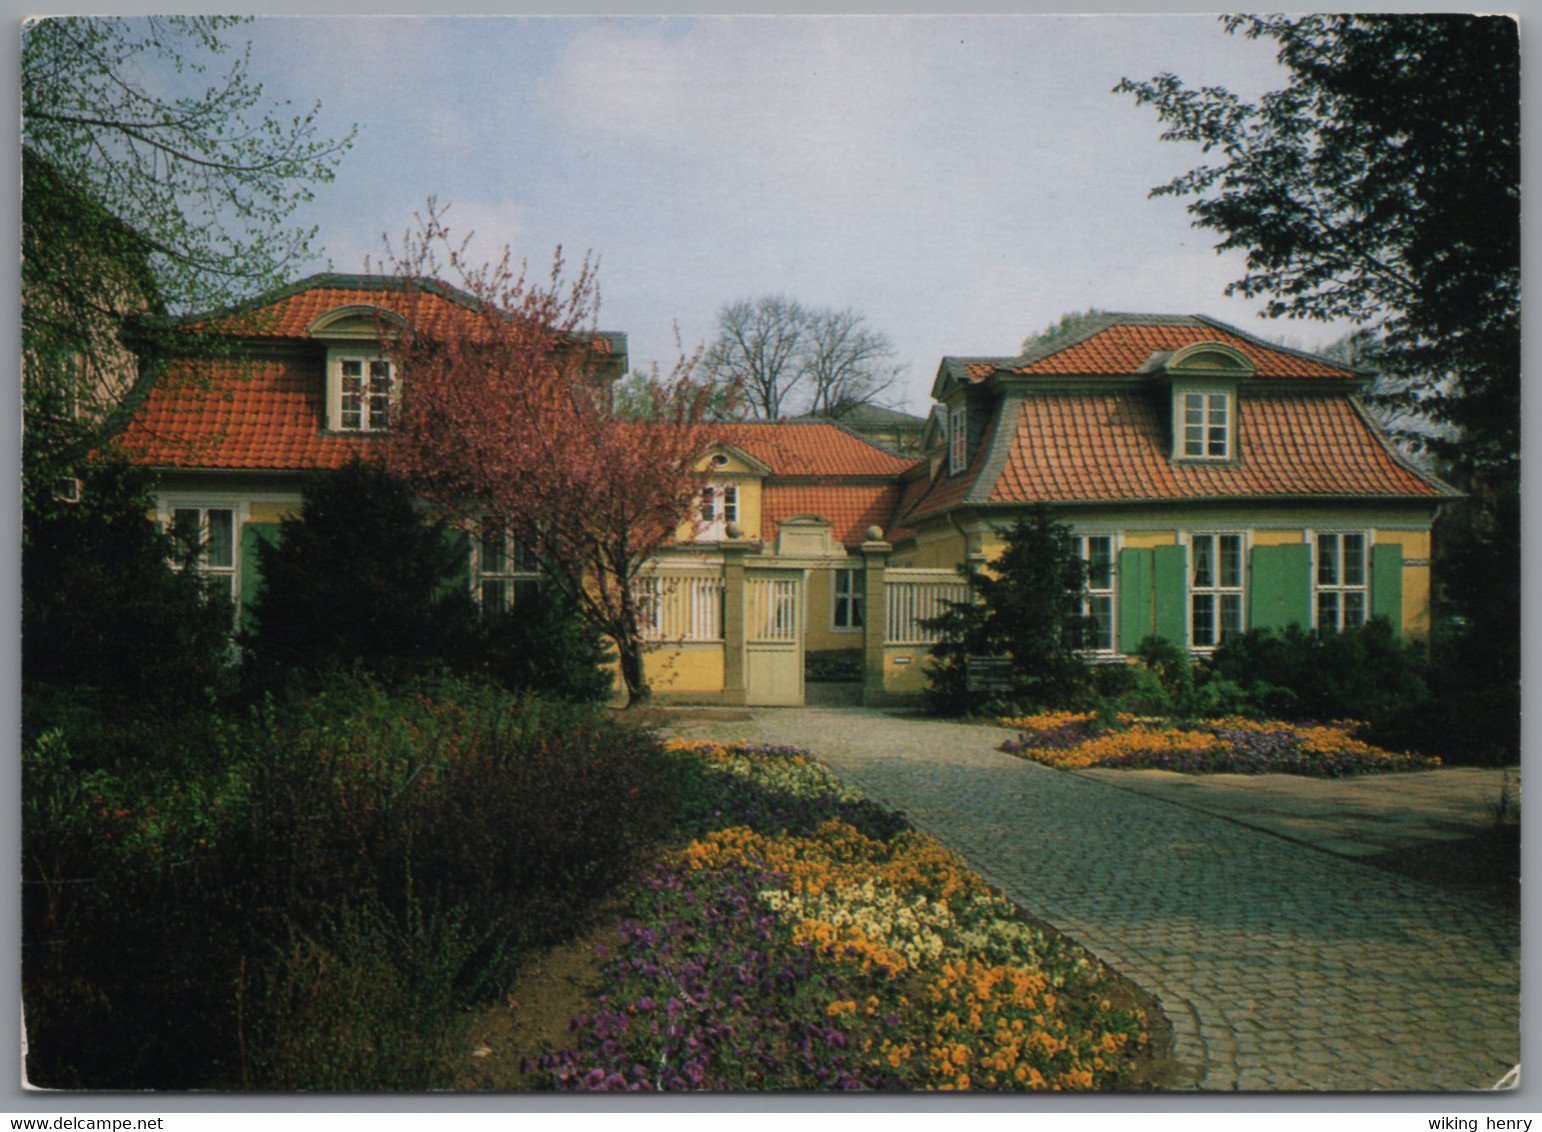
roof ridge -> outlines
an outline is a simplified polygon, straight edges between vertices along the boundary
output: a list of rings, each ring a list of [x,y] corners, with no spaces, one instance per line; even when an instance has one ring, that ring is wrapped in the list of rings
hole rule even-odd
[[[1128,312],[1101,312],[1090,316],[1074,331],[1064,337],[1048,342],[1036,349],[1024,351],[1016,361],[1019,366],[1031,365],[1086,342],[1100,334],[1119,326],[1195,326],[1198,315],[1147,314]]]
[[[401,277],[327,272],[320,272],[214,309],[182,315],[168,320],[171,325],[182,325],[229,318],[256,310],[312,290],[362,290],[383,291],[400,288]],[[471,309],[478,309],[483,304],[467,292],[432,277],[410,277],[426,291],[456,302]]]
[[[870,447],[889,456],[904,459],[901,455],[877,443],[839,422],[826,419],[785,418],[774,421],[762,420],[750,420],[734,422],[724,422],[730,426],[751,426],[771,428],[792,427],[829,427],[837,430]]]
[[[1257,346],[1342,370],[1346,372],[1366,376],[1374,376],[1374,371],[1353,364],[1337,361],[1312,352],[1274,343],[1208,315],[1191,316],[1201,323],[1232,333]]]
[[[167,320],[168,325],[177,326],[219,321],[256,311],[308,292],[326,290],[399,291],[404,277],[330,272],[319,272],[219,308],[175,317]],[[455,303],[469,310],[480,310],[485,304],[467,291],[433,277],[412,276],[410,280],[424,292]],[[580,340],[605,340],[613,347],[624,347],[627,341],[626,331],[592,329],[572,331],[572,338]]]

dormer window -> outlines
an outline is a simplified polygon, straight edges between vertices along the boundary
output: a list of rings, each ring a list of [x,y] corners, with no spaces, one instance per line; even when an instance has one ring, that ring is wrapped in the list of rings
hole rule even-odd
[[[1212,391],[1208,392],[1186,392],[1181,395],[1181,408],[1179,424],[1181,430],[1180,451],[1184,459],[1229,459],[1230,453],[1231,395],[1227,392]]]
[[[967,406],[961,405],[952,409],[949,418],[948,432],[949,452],[949,475],[956,475],[965,470],[968,462],[967,437]]]
[[[739,493],[737,484],[707,484],[702,487],[699,498],[698,515],[701,527],[696,537],[702,540],[720,540],[726,537],[727,524],[737,523],[739,519]]]
[[[404,325],[401,317],[393,312],[362,303],[332,309],[314,320],[307,330],[311,337],[326,344],[326,427],[336,431],[365,433],[384,432],[390,428],[393,407],[400,393],[394,364],[386,356],[385,344]]]
[[[336,427],[342,431],[378,432],[390,427],[391,406],[395,391],[393,364],[384,358],[342,355],[335,358],[337,401]]]

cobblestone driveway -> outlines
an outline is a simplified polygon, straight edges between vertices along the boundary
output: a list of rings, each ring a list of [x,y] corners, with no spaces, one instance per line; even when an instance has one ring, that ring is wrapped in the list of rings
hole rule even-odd
[[[1489,1088],[1519,1061],[1519,913],[1490,907],[1191,809],[1018,760],[994,750],[1005,736],[996,728],[898,718],[859,709],[760,710],[741,722],[686,722],[676,729],[687,736],[795,744],[813,752],[842,777],[940,837],[1029,912],[1058,927],[1158,998],[1174,1029],[1174,1057],[1189,1080],[1205,1090],[1464,1090]]]

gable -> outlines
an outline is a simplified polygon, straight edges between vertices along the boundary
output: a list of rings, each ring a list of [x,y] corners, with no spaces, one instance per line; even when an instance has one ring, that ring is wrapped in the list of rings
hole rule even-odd
[[[698,469],[711,475],[764,476],[770,473],[770,468],[734,445],[714,444],[711,451],[698,465]]]

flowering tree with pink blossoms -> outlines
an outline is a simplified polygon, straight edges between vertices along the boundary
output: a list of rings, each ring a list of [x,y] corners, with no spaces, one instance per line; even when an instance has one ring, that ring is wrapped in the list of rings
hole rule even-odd
[[[694,377],[697,359],[682,357],[672,371],[649,381],[650,421],[625,423],[612,414],[605,366],[610,343],[593,331],[599,295],[595,267],[587,256],[571,278],[559,247],[547,278],[533,280],[506,248],[497,263],[470,263],[466,241],[453,241],[441,210],[432,202],[391,262],[389,275],[401,292],[394,307],[403,320],[381,329],[401,378],[387,461],[434,509],[480,530],[502,532],[533,554],[547,584],[560,585],[588,621],[614,643],[630,704],[648,697],[637,577],[645,561],[673,540],[681,523],[689,521],[705,475],[698,466],[710,439],[707,416],[712,390]]]

